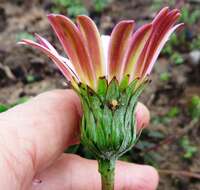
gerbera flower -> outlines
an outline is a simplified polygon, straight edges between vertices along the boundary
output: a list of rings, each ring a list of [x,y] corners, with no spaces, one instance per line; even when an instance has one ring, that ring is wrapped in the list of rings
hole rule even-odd
[[[151,23],[144,25],[134,32],[135,24],[134,20],[127,20],[119,22],[114,28],[110,36],[101,36],[94,22],[88,16],[77,16],[77,25],[73,23],[70,19],[62,15],[52,14],[47,16],[68,58],[61,56],[47,40],[36,34],[36,42],[26,39],[19,42],[39,49],[49,56],[58,67],[68,81],[71,81],[72,86],[81,98],[83,109],[83,115],[81,131],[81,141],[87,148],[91,150],[99,162],[99,171],[102,177],[102,189],[106,190],[113,189],[114,177],[115,160],[124,153],[134,146],[137,138],[136,129],[135,108],[138,97],[142,91],[149,74],[150,74],[161,50],[171,34],[183,24],[175,24],[180,16],[178,9],[169,10],[167,7],[162,9]]]

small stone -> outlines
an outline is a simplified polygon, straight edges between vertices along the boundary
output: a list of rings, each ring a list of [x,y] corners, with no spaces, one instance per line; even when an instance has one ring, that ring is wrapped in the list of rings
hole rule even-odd
[[[200,51],[198,50],[193,50],[195,51],[191,51],[189,54],[189,59],[192,64],[197,65],[200,63]]]

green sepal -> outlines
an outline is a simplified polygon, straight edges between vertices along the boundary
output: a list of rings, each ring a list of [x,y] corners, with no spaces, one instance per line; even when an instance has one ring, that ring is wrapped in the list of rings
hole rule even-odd
[[[128,87],[130,75],[125,75],[120,83],[119,88],[119,89],[121,92]]]
[[[109,84],[107,82],[104,77],[99,79],[98,87],[96,92],[91,89],[86,85],[82,84],[79,84],[79,95],[81,98],[83,110],[83,115],[81,131],[81,141],[94,155],[98,159],[116,159],[128,150],[133,147],[135,143],[137,138],[136,131],[136,126],[135,109],[139,95],[140,95],[146,83],[145,82],[141,83],[139,79],[136,79],[129,84],[127,84],[128,76],[119,84],[116,78],[112,79]]]
[[[106,101],[109,102],[113,100],[117,100],[118,99],[120,95],[119,86],[117,79],[114,77],[109,84],[107,90],[106,97]]]
[[[103,100],[106,94],[108,86],[108,83],[105,77],[102,77],[98,79],[97,93],[102,99]]]

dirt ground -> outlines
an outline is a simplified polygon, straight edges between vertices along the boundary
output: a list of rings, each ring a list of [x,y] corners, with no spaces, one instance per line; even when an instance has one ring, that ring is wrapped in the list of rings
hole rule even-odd
[[[150,109],[152,119],[149,130],[144,131],[142,135],[140,145],[143,146],[142,143],[146,143],[145,148],[139,148],[139,145],[132,151],[127,154],[127,160],[139,163],[152,164],[160,170],[160,179],[159,190],[200,190],[200,178],[194,176],[194,173],[200,175],[200,124],[193,122],[188,114],[188,105],[192,96],[196,95],[200,95],[200,62],[193,64],[189,59],[185,59],[183,64],[177,65],[170,63],[170,58],[165,56],[161,56],[152,75],[152,81],[141,97],[141,101],[145,103]],[[57,69],[46,56],[42,55],[39,51],[23,47],[16,45],[18,38],[25,32],[29,34],[38,33],[46,38],[51,42],[60,50],[62,50],[48,23],[46,16],[51,10],[51,1],[47,0],[39,1],[30,0],[28,4],[22,1],[6,0],[0,0],[0,104],[12,104],[22,97],[31,97],[45,91],[57,88],[66,88],[66,82]],[[119,1],[112,3],[100,14],[90,14],[97,23],[100,29],[104,33],[109,33],[116,22],[123,19],[135,19],[138,25],[152,19],[155,13],[151,8],[152,1],[148,0],[129,0]],[[183,138],[187,138],[192,146],[196,146],[197,150],[188,160],[184,158],[185,149],[179,143]],[[167,71],[170,73],[170,80],[165,81],[160,80],[160,74]],[[169,116],[169,112],[172,107],[178,107],[179,113],[174,116]],[[200,30],[200,23],[192,29],[198,34]],[[184,56],[187,57],[190,52],[183,52]],[[153,136],[149,135],[149,131],[154,131]],[[138,153],[137,159],[134,155]],[[186,132],[182,134],[184,128]],[[196,4],[200,7],[200,4]]]

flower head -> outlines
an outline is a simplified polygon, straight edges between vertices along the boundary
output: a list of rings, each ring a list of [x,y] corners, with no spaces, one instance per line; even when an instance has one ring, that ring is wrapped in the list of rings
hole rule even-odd
[[[138,98],[143,89],[147,77],[150,73],[162,48],[170,36],[181,24],[175,24],[180,15],[179,11],[175,9],[170,11],[169,8],[163,8],[158,14],[152,22],[143,26],[134,32],[135,24],[133,20],[120,21],[114,28],[110,36],[101,36],[94,22],[88,16],[77,16],[77,26],[68,18],[62,15],[49,14],[48,18],[68,58],[62,57],[48,41],[36,34],[37,42],[29,40],[23,40],[19,43],[30,45],[39,49],[49,56],[58,67],[65,77],[69,80],[81,99],[83,110],[83,114],[81,132],[81,140],[84,145],[89,148],[98,159],[109,160],[116,159],[134,145],[137,139],[136,128],[135,109]]]
[[[153,67],[159,54],[169,37],[176,29],[183,24],[175,24],[180,15],[179,11],[176,9],[171,10],[167,7],[160,11],[151,23],[143,25],[143,26],[134,32],[135,24],[134,20],[125,20],[118,23],[114,28],[110,36],[100,35],[94,22],[89,17],[82,15],[77,17],[77,24],[75,24],[68,18],[62,15],[52,14],[48,15],[48,18],[52,27],[56,34],[68,58],[62,57],[48,41],[40,36],[36,35],[37,42],[25,39],[20,42],[22,44],[26,44],[37,48],[41,50],[50,57],[67,79],[72,82],[72,86],[78,89],[77,84],[82,83],[87,85],[96,92],[98,86],[99,78],[105,77],[108,83],[115,77],[119,83],[125,79],[123,78],[128,76],[128,83],[139,77],[142,81],[146,76],[150,74]]]

